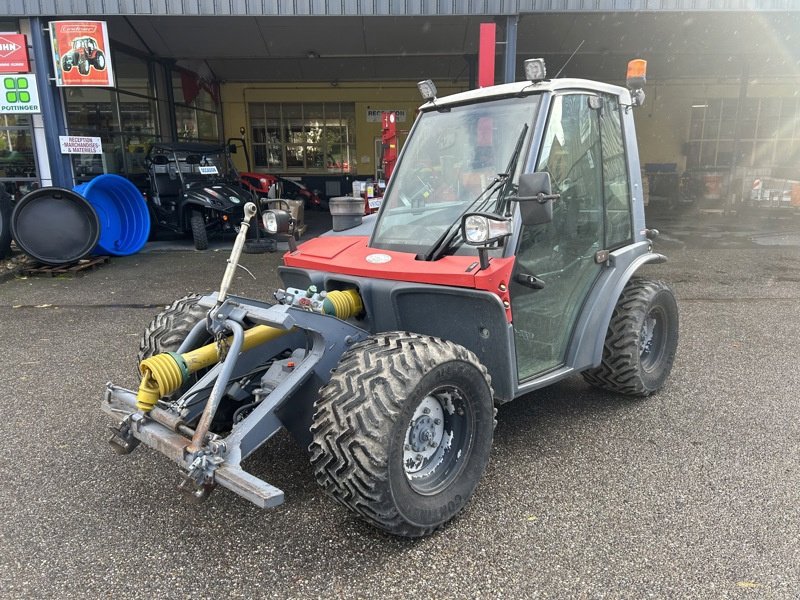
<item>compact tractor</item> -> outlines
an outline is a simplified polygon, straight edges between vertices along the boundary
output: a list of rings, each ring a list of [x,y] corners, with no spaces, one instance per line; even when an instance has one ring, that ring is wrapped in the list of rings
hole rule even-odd
[[[347,229],[295,244],[290,213],[270,209],[263,214],[264,227],[290,242],[279,271],[284,286],[270,301],[233,296],[229,288],[255,207],[250,202],[218,292],[181,298],[156,317],[143,334],[139,352],[140,385],[133,391],[108,383],[102,407],[117,422],[111,442],[119,453],[129,453],[141,442],[176,461],[183,475],[181,487],[198,500],[220,485],[265,508],[283,503],[283,491],[243,470],[242,461],[284,427],[308,450],[316,480],[330,496],[372,524],[392,534],[413,537],[429,534],[459,514],[473,494],[489,461],[497,406],[580,372],[588,383],[615,395],[648,396],[663,387],[672,367],[678,341],[678,308],[669,286],[640,276],[641,267],[666,260],[651,248],[656,231],[645,227],[641,181],[632,109],[643,101],[644,61],[632,61],[627,88],[578,79],[546,79],[542,60],[525,61],[528,80],[438,98],[430,80],[419,85],[425,99],[389,184],[380,211]]]
[[[97,42],[94,38],[88,37],[83,37],[72,40],[70,50],[65,53],[61,59],[61,64],[63,71],[67,72],[71,71],[73,67],[77,67],[78,71],[81,75],[88,75],[91,67],[101,71],[106,69],[106,58],[104,52],[99,49]]]

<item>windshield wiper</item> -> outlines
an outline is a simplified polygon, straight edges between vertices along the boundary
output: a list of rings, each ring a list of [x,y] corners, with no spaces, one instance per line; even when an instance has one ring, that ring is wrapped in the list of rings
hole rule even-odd
[[[495,190],[498,184],[504,184],[498,195],[498,206],[502,202],[510,186],[528,127],[526,122],[519,135],[514,150],[504,173],[500,173],[479,195],[460,212],[455,220],[426,251],[417,255],[416,260],[435,261],[449,248],[458,232],[458,226],[462,218],[482,200],[487,201],[491,196],[491,192]]]
[[[456,220],[450,224],[434,243],[424,252],[417,255],[417,260],[431,261],[438,259],[444,249],[446,249],[450,244],[457,231],[454,226],[459,223],[462,217],[480,201],[486,197],[491,197],[490,192],[494,191],[499,184],[503,182],[503,175],[501,174],[492,180],[488,186],[465,208],[459,214]]]
[[[518,160],[521,153],[523,144],[528,128],[527,122],[523,127],[517,140],[515,148],[507,167],[506,171],[506,175],[502,189],[498,192],[498,214],[505,214],[508,194],[513,186],[513,179],[519,160]]]

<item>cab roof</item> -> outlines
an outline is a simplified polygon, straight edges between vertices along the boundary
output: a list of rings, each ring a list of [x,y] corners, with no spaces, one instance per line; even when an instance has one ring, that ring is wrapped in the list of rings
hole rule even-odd
[[[623,103],[630,103],[630,93],[626,88],[619,86],[585,79],[571,78],[561,78],[559,79],[545,80],[533,83],[529,81],[515,82],[471,90],[454,94],[429,101],[421,106],[420,110],[425,111],[442,107],[483,101],[490,99],[571,90],[579,90],[606,93],[619,96]]]

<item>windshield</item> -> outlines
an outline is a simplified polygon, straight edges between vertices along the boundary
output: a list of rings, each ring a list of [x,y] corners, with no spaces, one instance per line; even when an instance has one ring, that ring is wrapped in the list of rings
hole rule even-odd
[[[407,143],[387,190],[371,242],[371,247],[417,253],[427,250],[480,195],[484,196],[469,210],[495,212],[499,190],[504,187],[496,184],[498,175],[505,172],[525,123],[531,126],[538,104],[538,95],[522,98],[508,98],[454,107],[442,112],[434,110],[421,114]],[[462,247],[461,252],[476,253],[473,247]],[[515,182],[521,170],[518,165],[515,175]],[[517,161],[524,161],[524,149]]]
[[[209,181],[236,178],[236,174],[228,158],[228,154],[221,149],[212,148],[205,150],[199,148],[190,150],[161,148],[155,148],[153,156],[161,154],[167,158],[167,164],[163,165],[156,163],[156,167],[160,167],[174,177],[179,172],[184,181]]]

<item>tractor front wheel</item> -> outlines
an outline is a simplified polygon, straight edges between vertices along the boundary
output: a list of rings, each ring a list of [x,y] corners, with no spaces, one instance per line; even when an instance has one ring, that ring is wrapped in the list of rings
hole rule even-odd
[[[202,296],[198,294],[190,294],[175,301],[154,317],[141,336],[137,358],[139,362],[154,355],[166,352],[175,352],[197,323],[206,317],[207,309],[200,307],[197,303]]]
[[[622,293],[615,307],[604,344],[602,361],[599,367],[583,372],[584,379],[593,386],[618,393],[636,396],[648,396],[662,387],[670,373],[677,349],[679,321],[677,304],[671,289],[662,282],[635,278],[629,281]]]
[[[441,339],[403,332],[390,332],[373,336],[355,345],[343,355],[330,381],[320,392],[311,430],[313,441],[309,448],[316,479],[328,494],[372,524],[394,535],[413,537],[429,534],[458,514],[472,495],[488,463],[494,424],[493,396],[488,372],[474,354],[463,347]]]
[[[206,250],[208,247],[208,235],[203,214],[199,211],[192,211],[190,218],[190,226],[195,247],[198,250]]]

